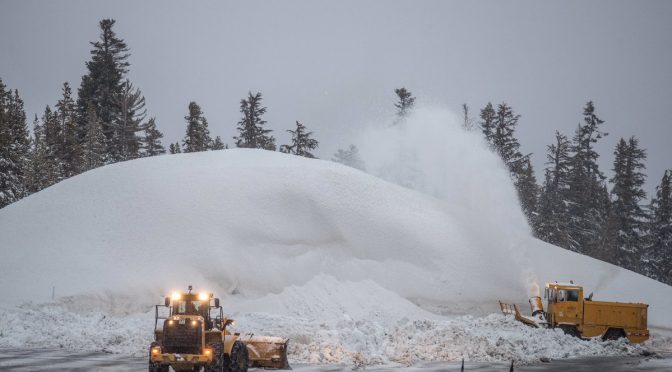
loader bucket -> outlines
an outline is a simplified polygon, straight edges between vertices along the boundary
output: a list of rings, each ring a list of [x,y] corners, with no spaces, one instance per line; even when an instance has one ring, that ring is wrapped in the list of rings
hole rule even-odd
[[[269,369],[290,369],[287,357],[288,338],[268,336],[242,335],[239,339],[247,346],[250,367],[255,367]]]

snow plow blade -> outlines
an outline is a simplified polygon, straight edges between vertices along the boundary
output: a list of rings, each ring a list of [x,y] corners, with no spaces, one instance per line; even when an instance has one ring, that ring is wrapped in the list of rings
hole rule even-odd
[[[504,303],[498,300],[502,313],[505,315],[513,315],[515,319],[529,326],[536,328],[541,327],[537,321],[530,317],[524,316],[526,315],[521,314],[517,305],[513,304]]]
[[[257,336],[250,334],[248,335],[241,335],[239,339],[248,347],[249,366],[253,368],[278,369],[291,369],[288,362],[287,355],[288,338],[268,336]]]

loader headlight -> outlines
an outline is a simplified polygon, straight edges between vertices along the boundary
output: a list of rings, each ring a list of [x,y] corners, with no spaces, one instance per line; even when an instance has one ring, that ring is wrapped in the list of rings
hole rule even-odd
[[[196,326],[197,325],[197,321],[196,320],[192,320],[191,323],[192,326]]]
[[[209,293],[203,292],[201,292],[200,294],[199,292],[198,299],[201,301],[207,301],[210,297]]]
[[[212,350],[208,348],[205,348],[204,350],[204,354],[207,356],[211,355],[212,354]]]
[[[169,325],[173,325],[174,321],[173,320],[169,320],[168,323]]]
[[[152,347],[151,350],[152,355],[156,355],[160,354],[161,350],[159,346],[154,346],[156,347]]]
[[[172,300],[177,301],[181,299],[181,293],[177,292],[173,292],[171,296]]]

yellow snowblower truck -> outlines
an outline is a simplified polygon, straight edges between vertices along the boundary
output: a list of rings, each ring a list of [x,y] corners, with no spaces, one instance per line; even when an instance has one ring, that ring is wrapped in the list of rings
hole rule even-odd
[[[232,372],[245,372],[250,367],[258,367],[274,369],[288,369],[287,350],[288,339],[279,337],[232,334],[227,327],[234,325],[234,321],[225,317],[218,298],[214,298],[212,293],[202,292],[197,294],[192,292],[192,286],[188,286],[188,292],[174,292],[171,297],[166,297],[163,305],[155,305],[155,341],[151,344],[149,352],[149,372],[168,372],[170,367],[175,371]],[[159,308],[167,308],[167,315],[160,315]]]
[[[592,293],[585,299],[583,288],[572,283],[555,283],[545,284],[544,297],[547,301],[547,312],[543,308],[542,299],[538,296],[530,297],[529,302],[532,314],[531,316],[521,314],[517,305],[499,302],[501,310],[504,314],[514,315],[515,319],[533,327],[560,328],[566,333],[581,338],[587,338],[600,337],[604,340],[612,340],[625,337],[632,343],[639,343],[645,341],[649,338],[649,332],[647,324],[647,317],[648,305],[640,303],[631,303],[592,301]]]

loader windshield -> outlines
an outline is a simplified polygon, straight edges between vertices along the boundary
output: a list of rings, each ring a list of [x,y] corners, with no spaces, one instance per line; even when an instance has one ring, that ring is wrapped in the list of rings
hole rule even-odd
[[[182,300],[177,303],[174,310],[175,314],[194,315],[199,315],[203,312],[203,308],[208,306],[203,306],[202,301],[192,300]]]

